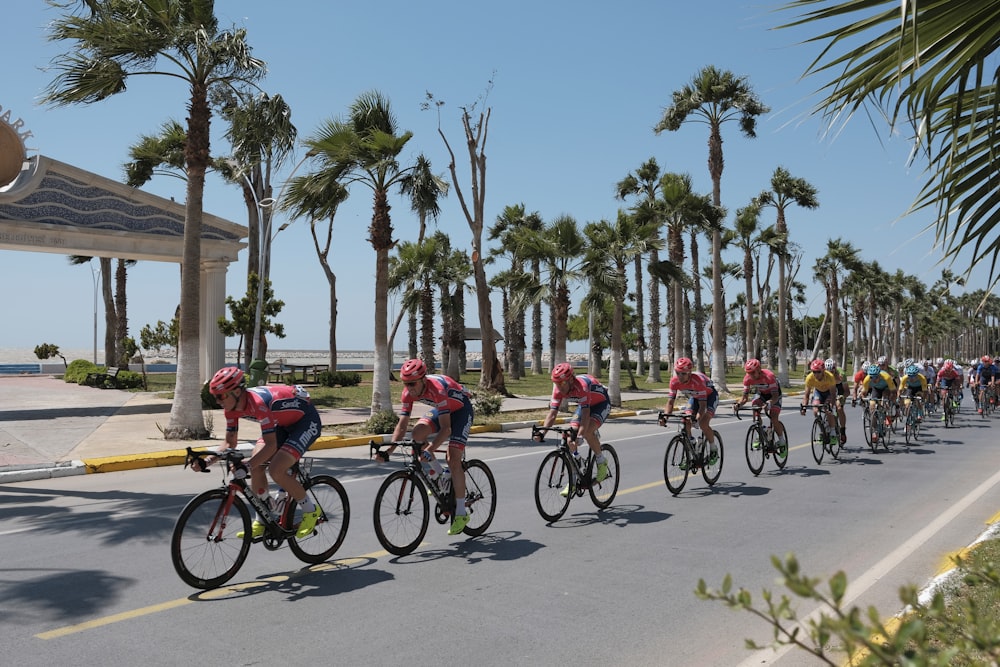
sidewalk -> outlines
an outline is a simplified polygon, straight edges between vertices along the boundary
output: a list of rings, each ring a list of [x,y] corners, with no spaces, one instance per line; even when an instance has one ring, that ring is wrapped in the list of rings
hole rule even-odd
[[[209,413],[215,440],[193,442],[164,440],[161,429],[168,423],[172,401],[151,394],[84,387],[49,376],[0,376],[0,479],[0,484],[71,475],[183,464],[186,446],[212,446],[221,443],[224,419],[221,409]],[[319,409],[323,426],[364,423],[371,414],[368,408]],[[505,398],[500,409],[504,412],[547,408],[549,396]],[[313,445],[313,450],[366,445],[372,436],[347,437],[324,435]],[[533,422],[515,422],[501,425],[473,427],[473,433],[525,428]],[[663,392],[623,392],[622,400],[636,400],[658,395]],[[251,424],[245,435],[257,434]]]

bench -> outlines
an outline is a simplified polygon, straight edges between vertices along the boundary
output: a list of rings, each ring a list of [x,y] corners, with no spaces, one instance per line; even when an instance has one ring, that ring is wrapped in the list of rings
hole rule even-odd
[[[119,367],[110,367],[104,372],[96,372],[88,373],[84,383],[89,386],[92,386],[104,389],[109,388],[119,388],[117,377],[120,371]]]

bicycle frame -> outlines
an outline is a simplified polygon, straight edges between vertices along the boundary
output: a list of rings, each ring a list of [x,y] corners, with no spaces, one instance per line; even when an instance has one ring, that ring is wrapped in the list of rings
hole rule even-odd
[[[220,509],[219,515],[209,530],[210,539],[214,531],[224,529],[224,525],[215,525],[220,517],[228,517],[237,494],[241,496],[256,512],[266,527],[264,536],[253,541],[262,541],[268,550],[275,550],[281,547],[283,541],[296,534],[296,527],[289,525],[289,520],[293,515],[293,503],[286,502],[280,515],[275,515],[267,502],[250,489],[247,478],[230,477],[233,469],[242,466],[245,454],[237,450],[230,449],[217,455],[219,459],[227,464],[223,466],[223,487],[229,494]],[[304,487],[308,488],[309,477],[308,473],[311,468],[311,459],[300,459],[291,468],[297,479]],[[205,452],[197,452],[188,447],[185,467],[198,465],[204,473],[210,471],[202,465]]]
[[[537,435],[541,436],[538,442],[544,442],[544,433],[550,430],[560,434],[559,444],[555,447],[558,451],[565,452],[577,467],[578,493],[586,490],[590,486],[592,479],[593,465],[595,458],[593,450],[587,445],[587,456],[574,455],[574,451],[570,445],[570,441],[575,439],[576,432],[573,428],[560,426],[542,427],[532,424],[532,439]],[[575,453],[579,454],[579,442]]]
[[[404,447],[409,448],[409,453],[405,455],[406,461],[404,468],[414,474],[423,484],[440,506],[445,517],[451,516],[455,510],[455,501],[453,487],[449,482],[447,493],[441,490],[438,481],[430,478],[425,471],[420,457],[422,452],[430,444],[425,442],[417,442],[410,439],[391,443],[389,446]],[[382,454],[381,446],[370,440],[369,444],[370,450],[370,458],[376,454]],[[462,457],[463,467],[465,460],[465,453],[463,450]],[[465,474],[463,469],[459,474]],[[451,471],[453,476],[456,471]]]

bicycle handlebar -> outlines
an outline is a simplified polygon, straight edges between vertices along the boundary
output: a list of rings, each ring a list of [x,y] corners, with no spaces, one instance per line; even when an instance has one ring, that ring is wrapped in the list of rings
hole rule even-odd
[[[193,450],[189,445],[186,449],[186,454],[184,468],[197,466],[201,472],[205,473],[209,472],[208,465],[204,460],[209,456],[214,456],[227,462],[236,470],[241,468],[245,470],[246,468],[242,463],[245,457],[244,453],[234,449],[228,449],[222,452],[211,452],[207,450]]]
[[[544,435],[547,431],[554,431],[563,434],[569,434],[571,440],[577,440],[578,431],[570,426],[561,426],[555,425],[547,427],[543,427],[533,424],[532,427],[532,439],[539,435],[539,442],[545,442]]]

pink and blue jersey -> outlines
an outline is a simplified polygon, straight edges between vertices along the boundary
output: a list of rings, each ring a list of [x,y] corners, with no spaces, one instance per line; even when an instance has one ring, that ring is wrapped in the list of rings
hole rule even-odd
[[[265,385],[246,389],[244,393],[246,400],[244,409],[240,411],[234,410],[225,412],[226,426],[227,432],[238,433],[239,419],[243,418],[260,423],[261,435],[276,432],[279,447],[292,453],[297,457],[301,457],[322,432],[322,422],[315,407],[311,402],[308,394],[301,386],[275,385]]]
[[[408,386],[402,391],[400,415],[409,417],[415,402],[431,405],[431,409],[420,418],[421,422],[432,424],[437,432],[440,428],[439,418],[443,415],[450,415],[451,431],[449,438],[450,446],[464,447],[467,442],[474,416],[471,396],[464,386],[449,376],[439,375],[425,375],[422,394],[415,395]]]

